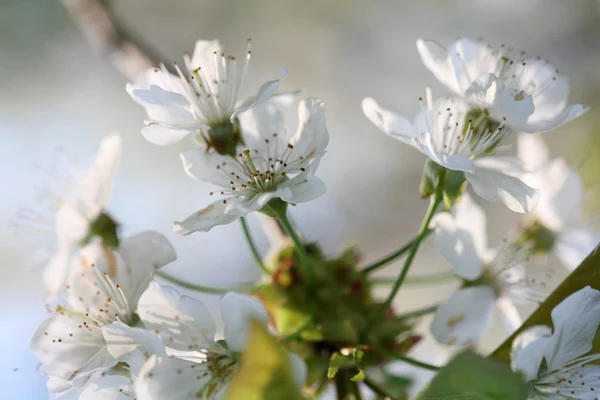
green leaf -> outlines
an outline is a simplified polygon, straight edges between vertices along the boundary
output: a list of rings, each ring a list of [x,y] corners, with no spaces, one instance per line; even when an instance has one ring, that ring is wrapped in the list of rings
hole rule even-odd
[[[283,399],[298,400],[302,398],[294,380],[288,354],[278,346],[273,337],[269,335],[262,325],[256,321],[251,324],[250,340],[248,348],[242,355],[239,368],[233,377],[226,395],[226,400],[262,400]]]
[[[525,400],[527,396],[527,388],[522,376],[511,371],[507,364],[491,359],[482,357],[470,351],[466,351],[457,356],[445,366],[431,382],[426,390],[419,395],[415,400]]]
[[[600,291],[600,245],[557,287],[516,332],[511,335],[491,356],[504,361],[510,361],[510,355],[512,343],[516,336],[524,330],[535,325],[543,325],[552,326],[551,313],[554,308],[566,298],[584,287],[589,286]],[[597,337],[593,347],[600,348],[600,341]]]
[[[329,379],[333,379],[339,370],[344,364],[348,364],[350,361],[350,357],[342,355],[338,352],[334,352],[330,357],[329,366],[327,372],[327,376]]]

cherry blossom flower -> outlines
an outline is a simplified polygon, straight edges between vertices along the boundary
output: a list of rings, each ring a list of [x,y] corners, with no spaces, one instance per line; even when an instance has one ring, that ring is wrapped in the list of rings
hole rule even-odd
[[[447,212],[437,214],[432,221],[432,225],[435,229],[435,241],[437,250],[453,267],[456,274],[465,281],[464,285],[438,308],[430,327],[433,336],[441,343],[460,346],[477,343],[488,329],[494,308],[499,308],[505,318],[505,322],[509,331],[515,331],[522,322],[514,303],[537,303],[544,298],[543,281],[527,276],[524,266],[528,253],[526,249],[518,249],[507,242],[495,251],[487,246],[486,221],[484,212],[466,193],[460,202],[454,205],[454,214]]]
[[[511,359],[512,368],[522,373],[530,384],[529,399],[542,400],[576,399],[585,400],[597,400],[600,389],[600,366],[592,363],[600,359],[600,354],[591,352],[594,339],[600,323],[600,292],[588,286],[571,295],[554,308],[551,314],[554,328],[553,333],[548,326],[535,326],[526,330],[515,339],[512,346]]]
[[[189,134],[194,133],[210,147],[214,147],[220,154],[235,154],[236,144],[242,142],[236,116],[270,98],[278,89],[281,80],[287,73],[282,69],[279,79],[270,81],[261,86],[256,95],[238,104],[239,93],[248,69],[251,53],[249,40],[246,53],[240,67],[235,56],[225,56],[218,40],[197,40],[192,57],[184,53],[185,64],[188,74],[184,74],[177,64],[173,63],[173,68],[177,71],[177,75],[171,74],[164,65],[147,71],[135,83],[127,85],[126,90],[133,98],[145,108],[148,115],[146,126],[142,131],[143,136],[152,143],[163,146],[173,144]]]
[[[76,378],[82,379],[99,370],[105,370],[115,366],[119,361],[108,352],[102,328],[116,321],[132,326],[136,324],[138,319],[136,312],[138,301],[152,279],[155,271],[175,259],[174,249],[167,239],[157,232],[146,231],[124,239],[117,252],[96,241],[81,249],[77,257],[72,260],[74,274],[69,279],[65,293],[51,308],[51,315],[41,323],[31,341],[31,347],[43,364],[40,371],[61,381],[71,381]],[[135,359],[130,357],[129,364],[133,367]]]
[[[267,312],[261,304],[250,297],[229,293],[221,299],[221,310],[224,332],[224,340],[215,340],[216,325],[206,306],[198,300],[185,296],[181,296],[171,288],[152,283],[139,302],[139,315],[145,326],[161,338],[165,346],[164,355],[154,354],[148,359],[139,372],[135,385],[136,394],[141,398],[147,400],[168,398],[175,400],[193,397],[205,399],[223,399],[231,376],[238,366],[239,356],[247,346],[250,320],[255,320],[267,325]],[[131,336],[128,341],[125,335],[112,336],[109,327],[105,333],[111,353],[124,355],[138,343],[142,342],[147,338],[143,336]],[[298,356],[291,354],[290,360],[298,386],[303,385],[306,378],[306,366]]]
[[[65,158],[61,158],[60,163],[50,172],[55,179],[53,185],[39,189],[38,204],[31,208],[22,210],[17,224],[19,228],[50,235],[56,239],[56,248],[45,265],[43,276],[48,296],[52,297],[62,288],[69,275],[69,260],[79,246],[87,244],[91,238],[98,236],[109,246],[118,246],[117,224],[106,210],[110,197],[113,177],[121,150],[121,138],[117,136],[110,136],[103,139],[92,166],[87,170],[82,170]]]
[[[541,137],[522,134],[519,138],[519,155],[525,167],[535,174],[539,183],[541,194],[537,206],[524,218],[522,239],[533,246],[535,251],[540,252],[552,251],[566,267],[573,271],[600,242],[600,233],[592,228],[593,220],[583,218],[582,214],[584,194],[584,184],[577,171],[560,158],[550,158],[548,151]]]
[[[585,113],[589,109],[580,104],[568,105],[569,85],[567,78],[546,61],[538,58],[524,58],[522,53],[517,60],[503,45],[497,50],[481,41],[477,41],[467,38],[460,38],[447,48],[433,41],[418,39],[417,48],[424,64],[442,84],[464,99],[484,116],[520,132],[537,133],[551,130]]]
[[[193,214],[181,222],[175,222],[173,228],[175,232],[186,235],[198,231],[206,232],[217,225],[228,224],[253,211],[261,211],[272,199],[279,199],[284,202],[293,204],[310,201],[319,197],[325,193],[325,184],[314,175],[330,138],[325,123],[324,104],[320,99],[311,98],[300,102],[298,111],[299,125],[294,133],[288,128],[280,110],[273,105],[262,105],[242,115],[243,123],[247,128],[244,138],[247,147],[234,158],[198,149],[185,150],[181,155],[186,172],[195,179],[212,183],[221,188],[209,194],[220,195],[220,199]]]
[[[365,98],[362,103],[363,113],[380,129],[394,138],[412,146],[441,166],[450,170],[463,172],[465,177],[478,195],[489,201],[502,203],[513,211],[522,213],[531,210],[537,201],[537,193],[535,181],[527,174],[516,157],[492,155],[494,151],[507,135],[504,123],[494,124],[469,118],[470,106],[459,98],[445,98],[432,102],[431,89],[427,87],[425,104],[419,99],[422,109],[412,123],[400,116],[379,106],[373,98]]]

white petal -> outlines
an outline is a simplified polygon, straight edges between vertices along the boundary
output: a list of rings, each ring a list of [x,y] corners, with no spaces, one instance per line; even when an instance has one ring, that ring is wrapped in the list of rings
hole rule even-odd
[[[126,295],[130,304],[137,304],[140,297],[152,280],[156,271],[166,265],[173,261],[177,258],[174,247],[166,237],[160,233],[155,231],[145,231],[125,238],[120,245],[119,252],[127,266],[123,271],[119,271],[119,276],[113,280],[119,284]]]
[[[200,210],[199,210],[182,221],[175,221],[173,224],[173,232],[183,235],[188,235],[195,232],[207,232],[214,227],[220,225],[225,225],[237,220],[240,215],[226,214],[225,213],[227,205],[223,203],[223,200],[219,200]]]
[[[373,98],[368,97],[363,99],[361,104],[363,112],[368,119],[380,129],[384,132],[395,138],[406,142],[418,136],[419,132],[413,131],[411,122],[404,118],[388,110],[381,107]]]
[[[179,93],[166,90],[156,85],[152,85],[147,89],[136,89],[132,90],[132,95],[137,99],[143,102],[156,105],[169,106],[176,108],[185,108],[190,106],[189,100],[183,95]]]
[[[562,232],[558,237],[554,248],[554,252],[559,259],[569,270],[573,270],[578,267],[581,263],[600,243],[600,234],[590,229],[584,228],[570,228]]]
[[[232,123],[236,119],[237,115],[246,111],[264,102],[274,95],[278,89],[280,85],[281,80],[287,75],[287,71],[283,67],[280,71],[280,75],[279,79],[270,81],[267,82],[260,87],[256,95],[242,103],[231,115],[230,120]]]
[[[135,391],[138,399],[143,400],[188,400],[192,398],[196,398],[198,393],[203,389],[207,382],[208,376],[205,366],[187,361],[174,357],[168,357],[160,358],[153,355],[145,364],[135,382]],[[210,398],[221,399],[222,390]]]
[[[457,171],[472,172],[473,170],[473,162],[463,154],[448,154],[446,150],[443,148],[438,147],[431,133],[428,131],[422,134],[418,137],[412,139],[410,143],[438,164],[446,168]]]
[[[174,144],[178,142],[190,133],[190,130],[180,129],[175,129],[164,126],[155,122],[150,124],[143,128],[141,132],[145,139],[149,141],[150,143],[161,146],[166,146]]]
[[[323,101],[317,98],[309,98],[300,102],[298,108],[298,117],[299,123],[295,135],[290,141],[294,148],[292,153],[296,155],[303,154],[303,162],[307,162],[312,158],[316,157],[322,154],[329,142],[329,134],[326,125],[325,105]]]
[[[249,329],[249,325],[252,320],[256,320],[266,326],[268,321],[267,313],[263,305],[258,301],[248,296],[240,295],[236,293],[230,292],[221,299],[221,310],[224,326],[224,336],[229,348],[233,351],[244,351],[248,339]]]
[[[205,82],[208,86],[213,95],[218,93],[219,85],[214,82],[218,79],[215,67],[216,66],[215,59],[215,55],[218,57],[216,61],[220,61],[220,57],[223,52],[223,48],[218,40],[199,40],[196,42],[191,61],[191,70],[200,68],[202,73],[209,82]]]
[[[551,315],[554,327],[554,333],[545,349],[544,354],[547,361],[549,370],[559,369],[568,362],[592,350],[592,344],[600,323],[600,292],[588,286],[564,299],[559,305],[554,308]]]
[[[541,136],[537,135],[523,134],[519,134],[518,139],[518,155],[521,162],[525,169],[529,171],[538,171],[539,169],[544,167],[550,158],[548,149],[544,141]]]
[[[201,181],[210,182],[221,187],[230,188],[229,182],[231,178],[220,169],[223,163],[229,164],[235,162],[230,156],[223,156],[215,152],[211,152],[201,149],[189,149],[179,153],[186,173],[193,178]]]
[[[58,294],[60,290],[63,289],[68,277],[70,268],[69,267],[72,254],[72,249],[68,247],[59,248],[51,257],[44,268],[43,275],[43,280],[46,291],[46,297],[51,298]]]
[[[506,297],[501,297],[497,299],[496,305],[500,311],[501,311],[506,329],[509,334],[513,333],[523,324],[523,320],[514,304]]]
[[[108,352],[116,359],[129,365],[131,371],[136,375],[150,355],[155,354],[159,356],[166,356],[165,347],[160,337],[151,331],[144,329],[130,327],[120,322],[116,322],[102,327],[102,333],[106,343]]]
[[[445,302],[438,308],[430,327],[431,332],[438,342],[453,345],[461,346],[475,344],[480,340],[488,328],[490,323],[495,302],[495,296],[494,292],[490,287],[484,286],[477,286],[462,289],[455,293]]]
[[[435,229],[435,243],[438,251],[453,267],[456,274],[468,280],[475,280],[482,274],[482,267],[480,259],[474,240],[470,232],[458,225],[456,219],[449,213],[439,213],[433,218],[432,225]]]
[[[421,57],[423,63],[434,75],[439,81],[453,91],[459,94],[462,93],[461,82],[456,72],[451,58],[449,57],[448,50],[441,45],[434,41],[421,39],[417,39],[417,49]]]
[[[533,211],[537,219],[548,228],[559,231],[571,222],[579,220],[583,206],[584,188],[584,184],[582,179],[575,169],[570,166],[562,159],[557,158],[548,162],[536,175],[540,183],[540,189],[541,191],[539,203]]]
[[[475,169],[473,173],[465,173],[466,178],[471,184],[475,192],[480,196],[489,201],[501,203],[513,211],[521,213],[528,212],[534,207],[537,202],[539,194],[537,190],[525,182],[531,182],[532,177],[522,170],[518,164],[517,160],[510,157],[496,157],[477,158],[473,163]]]
[[[109,202],[112,190],[112,185],[115,172],[119,162],[122,149],[122,140],[120,136],[116,135],[104,137],[95,158],[93,166],[88,172],[86,177],[83,181],[83,189],[86,197],[100,208],[104,208]]]
[[[480,257],[486,254],[489,251],[487,238],[486,217],[483,210],[469,193],[464,193],[460,201],[454,205],[454,213],[457,225],[462,229],[470,233],[476,250]]]
[[[279,196],[283,201],[293,204],[306,202],[314,200],[320,197],[326,193],[326,185],[321,179],[315,176],[297,176],[288,181],[286,186],[289,187],[289,191]]]
[[[114,366],[117,362],[107,351],[105,342],[100,329],[89,325],[94,324],[91,320],[73,315],[56,313],[42,322],[35,333],[29,345],[44,364],[40,369],[41,372],[64,379],[70,379],[77,375],[83,376],[91,373],[98,369]]]
[[[86,387],[81,394],[78,400],[123,400],[134,399],[136,398],[132,381],[128,377],[120,375],[106,375],[87,383]]]
[[[528,381],[530,381],[536,378],[544,355],[544,350],[552,333],[550,328],[546,326],[541,326],[533,326],[525,330],[516,337],[512,343],[511,358],[511,368],[515,371],[523,373]]]
[[[522,132],[535,133],[542,133],[556,128],[586,113],[591,108],[578,104],[567,106],[561,113],[551,120],[535,123],[529,121],[522,126],[516,128]]]
[[[290,353],[288,354],[291,366],[293,377],[296,384],[299,388],[303,387],[306,382],[308,372],[306,363],[304,361],[300,356],[295,353]]]
[[[192,350],[212,347],[214,343],[214,338],[216,327],[209,311],[201,301],[185,296],[180,296],[174,289],[152,282],[146,292],[142,295],[138,307],[139,315],[147,328],[159,334],[163,339],[168,347],[180,350]]]

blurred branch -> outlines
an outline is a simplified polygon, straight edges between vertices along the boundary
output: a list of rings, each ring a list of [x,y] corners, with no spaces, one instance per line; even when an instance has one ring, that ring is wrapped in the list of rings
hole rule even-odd
[[[126,35],[116,26],[101,2],[97,0],[61,0],[89,44],[95,53],[108,57],[116,69],[128,79],[132,80],[148,69],[154,66],[151,56],[141,49],[139,45],[127,39]]]

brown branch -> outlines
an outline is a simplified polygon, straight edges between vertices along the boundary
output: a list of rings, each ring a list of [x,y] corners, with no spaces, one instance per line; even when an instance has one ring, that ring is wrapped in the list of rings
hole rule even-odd
[[[124,38],[111,19],[106,10],[98,0],[60,0],[78,26],[87,41],[95,52],[109,58],[116,69],[128,79],[132,80],[154,65],[150,57],[142,51],[138,45]]]

